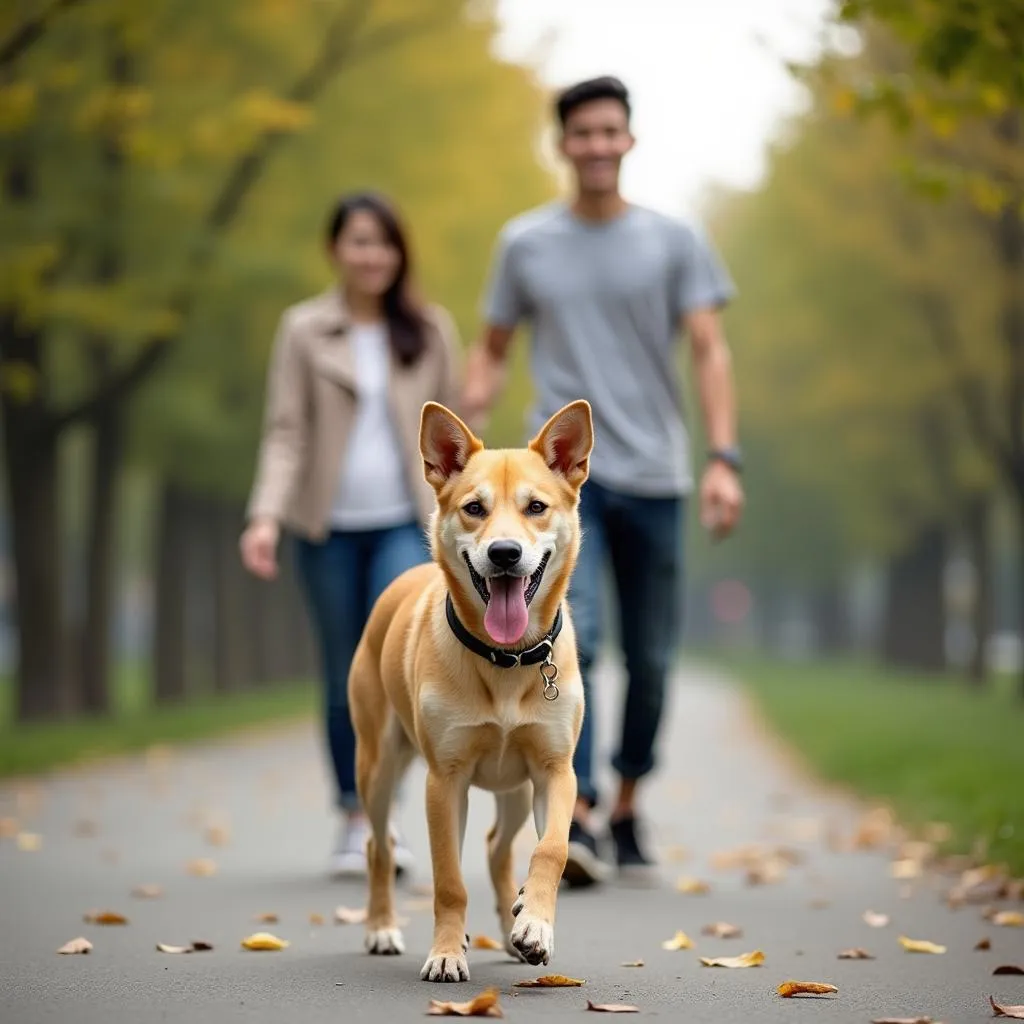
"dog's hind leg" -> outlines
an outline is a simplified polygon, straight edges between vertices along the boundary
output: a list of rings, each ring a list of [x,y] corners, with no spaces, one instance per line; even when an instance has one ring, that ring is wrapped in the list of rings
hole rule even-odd
[[[527,782],[515,789],[495,794],[496,819],[487,836],[488,863],[496,900],[496,907],[506,950],[515,958],[522,959],[521,953],[511,944],[510,934],[514,924],[512,908],[517,896],[514,871],[513,842],[529,816],[532,798],[532,784]]]

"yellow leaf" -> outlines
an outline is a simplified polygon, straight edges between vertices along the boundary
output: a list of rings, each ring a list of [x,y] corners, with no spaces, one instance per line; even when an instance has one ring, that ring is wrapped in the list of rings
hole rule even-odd
[[[898,940],[906,951],[915,953],[942,954],[946,952],[946,947],[926,940],[916,940],[908,938],[904,936],[899,936]]]
[[[1007,103],[1007,99],[1005,93],[997,87],[989,85],[984,87],[980,90],[979,95],[983,104],[987,110],[994,114],[1002,113],[1006,109]]]
[[[27,852],[36,852],[42,847],[42,836],[36,833],[20,832],[17,837],[17,845],[20,850]]]
[[[211,876],[216,873],[217,867],[216,862],[207,858],[199,858],[189,861],[186,865],[186,871],[190,874],[197,877],[206,877]]]
[[[705,881],[688,876],[682,876],[677,881],[675,886],[677,891],[684,894],[690,895],[707,894],[710,890],[710,885]]]
[[[473,1016],[490,1017],[502,1017],[503,1013],[499,1004],[499,990],[495,988],[489,988],[467,1002],[458,1002],[431,1000],[428,1010],[428,1015]]]
[[[693,941],[682,931],[677,931],[672,939],[666,940],[661,943],[661,948],[665,950],[675,951],[693,948]]]
[[[259,932],[251,935],[242,940],[241,947],[248,950],[269,951],[279,951],[289,947],[289,942],[267,932]]]
[[[832,91],[829,97],[831,109],[836,114],[842,117],[850,115],[855,109],[857,98],[856,92],[852,89],[848,87],[841,87]]]
[[[486,935],[478,935],[472,938],[471,944],[473,948],[489,950],[501,950],[505,948],[502,943]]]
[[[0,134],[13,134],[28,125],[32,120],[36,112],[38,95],[36,85],[28,80],[8,84],[0,88]]]
[[[919,861],[911,858],[906,858],[893,862],[890,867],[890,873],[893,878],[900,879],[910,879],[919,877],[922,869]]]
[[[786,998],[790,998],[799,995],[822,995],[838,993],[838,988],[834,985],[826,983],[795,981],[787,981],[780,984],[777,990],[779,995]]]
[[[744,968],[761,966],[765,961],[765,955],[759,949],[751,952],[732,957],[706,958],[701,956],[700,961],[705,967]]]
[[[572,978],[562,975],[543,975],[535,979],[528,979],[514,983],[514,987],[533,988],[579,987],[585,984],[585,980]]]
[[[87,954],[93,949],[93,945],[90,941],[83,937],[79,937],[68,942],[58,949],[57,952],[64,955]]]
[[[993,924],[1004,927],[1024,927],[1024,913],[1017,911],[1002,910],[995,913],[991,919]]]

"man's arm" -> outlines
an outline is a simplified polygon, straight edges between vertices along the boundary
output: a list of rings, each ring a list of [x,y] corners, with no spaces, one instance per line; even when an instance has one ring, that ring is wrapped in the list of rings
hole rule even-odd
[[[507,378],[507,362],[515,328],[493,325],[486,326],[477,342],[472,346],[467,356],[462,404],[467,424],[475,432],[480,432],[485,428],[490,411],[500,396]]]
[[[722,327],[720,315],[717,309],[705,308],[686,313],[682,324],[689,335],[694,373],[699,392],[708,444],[713,450],[736,446],[737,436],[736,406],[731,352]]]

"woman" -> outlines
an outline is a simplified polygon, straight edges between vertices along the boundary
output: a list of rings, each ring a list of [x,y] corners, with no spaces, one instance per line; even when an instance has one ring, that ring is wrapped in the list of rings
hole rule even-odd
[[[320,647],[325,687],[326,729],[342,822],[331,862],[333,875],[365,874],[368,826],[359,804],[355,781],[355,738],[349,714],[347,688],[349,665],[374,600],[398,574],[430,558],[423,528],[435,501],[424,479],[418,444],[420,409],[430,399],[455,408],[460,384],[460,344],[452,319],[444,309],[419,303],[411,287],[408,242],[395,212],[385,200],[370,192],[343,197],[329,217],[326,235],[328,254],[338,273],[338,286],[289,308],[280,320],[269,370],[264,428],[241,551],[246,568],[262,579],[274,579],[280,530],[286,527],[297,535],[297,565]],[[410,868],[413,858],[396,832],[396,866],[400,872]]]

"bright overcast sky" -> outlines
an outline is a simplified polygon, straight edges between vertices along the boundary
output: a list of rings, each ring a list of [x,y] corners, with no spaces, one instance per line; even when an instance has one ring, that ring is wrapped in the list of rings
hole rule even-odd
[[[623,188],[629,199],[672,213],[690,212],[704,186],[714,181],[742,187],[755,185],[763,169],[762,153],[780,117],[795,109],[801,95],[782,64],[783,59],[805,59],[817,52],[819,33],[830,0],[496,0],[503,29],[502,54],[513,59],[530,59],[541,47],[544,57],[540,69],[543,80],[555,87],[605,72],[620,76],[630,90],[634,107],[633,128],[639,142],[624,164]]]

